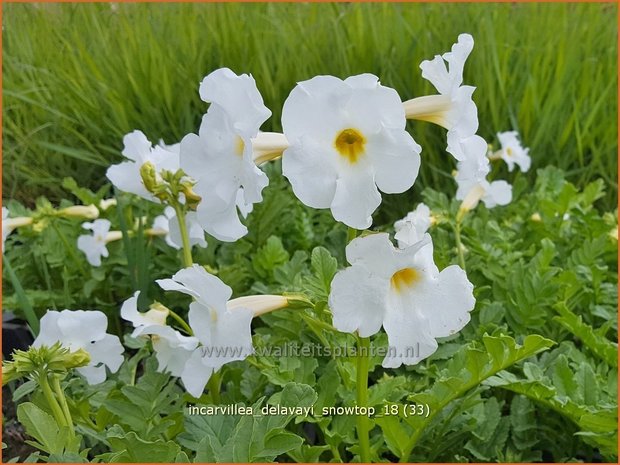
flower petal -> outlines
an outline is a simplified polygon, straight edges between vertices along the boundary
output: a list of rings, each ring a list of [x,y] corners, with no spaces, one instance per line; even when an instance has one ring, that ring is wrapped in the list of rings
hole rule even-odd
[[[475,300],[473,294],[473,285],[468,279],[464,270],[454,264],[441,271],[438,278],[433,284],[426,296],[415,296],[428,313],[430,326],[433,337],[447,337],[461,330],[470,320],[470,311],[475,307]]]
[[[329,208],[333,201],[336,189],[337,173],[334,161],[335,155],[309,137],[301,137],[296,144],[285,150],[282,160],[282,173],[290,182],[296,196],[306,205],[313,208]]]
[[[416,310],[412,302],[406,299],[393,299],[390,303],[390,308],[386,313],[383,325],[388,336],[389,350],[382,363],[384,368],[398,368],[401,364],[414,365],[426,358],[436,351],[438,346],[436,341],[431,335],[430,327],[428,319]]]
[[[368,136],[367,152],[375,171],[375,181],[378,188],[384,193],[401,193],[411,188],[417,177],[420,166],[420,156],[421,148],[405,130],[395,129],[390,129],[383,127],[378,134]]]
[[[333,326],[341,332],[358,332],[361,337],[367,337],[376,333],[380,330],[386,309],[386,295],[389,285],[389,281],[373,276],[371,272],[360,266],[353,266],[340,271],[336,274],[331,284],[331,291],[329,297],[329,303],[333,316]]]
[[[118,337],[114,335],[105,334],[103,338],[83,348],[91,355],[91,365],[98,365],[100,362],[108,367],[112,373],[115,373],[120,367],[124,360],[123,353],[124,349]]]
[[[271,115],[271,111],[265,107],[262,97],[257,88],[255,80],[251,75],[243,74],[238,76],[228,68],[222,68],[214,71],[204,78],[200,85],[200,96],[203,101],[221,106],[230,116],[233,121],[238,132],[246,137],[255,137],[260,127]]]
[[[492,208],[498,205],[507,205],[512,199],[512,186],[505,181],[501,180],[499,181],[495,181],[489,184],[486,190],[486,192],[482,199],[487,208]]]
[[[152,144],[147,138],[142,131],[138,130],[133,131],[133,132],[126,134],[123,138],[124,147],[122,153],[122,155],[131,160],[137,162],[138,166],[148,159],[151,150]]]
[[[192,296],[205,305],[211,307],[219,313],[226,311],[226,303],[230,298],[232,294],[231,288],[225,284],[218,278],[210,274],[201,266],[194,264],[193,266],[183,269],[178,272],[170,279],[164,279],[156,281],[162,289],[167,290],[178,291]]]
[[[203,363],[201,348],[197,348],[191,355],[187,361],[181,375],[181,379],[188,393],[197,398],[201,396],[207,383],[209,380],[214,370]]]
[[[115,187],[122,191],[134,194],[148,200],[154,200],[155,198],[145,187],[141,179],[140,170],[141,164],[130,162],[122,162],[122,163],[110,166],[106,172],[106,176]]]
[[[337,180],[335,194],[331,206],[331,210],[335,219],[342,222],[348,226],[360,230],[369,228],[372,223],[372,215],[381,202],[381,196],[375,184],[374,175],[372,171],[359,163],[355,166],[349,166],[350,169],[341,171]]]

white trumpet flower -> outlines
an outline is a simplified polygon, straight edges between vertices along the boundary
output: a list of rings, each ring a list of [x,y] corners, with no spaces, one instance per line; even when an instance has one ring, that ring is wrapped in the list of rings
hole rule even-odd
[[[466,158],[458,162],[457,167],[456,179],[458,186],[456,198],[463,201],[462,209],[466,211],[473,209],[481,199],[489,209],[499,205],[505,205],[511,202],[512,196],[512,187],[504,180],[489,182],[486,178],[490,171],[490,164],[486,154],[488,146],[484,139],[476,135],[460,141]]]
[[[124,349],[118,337],[106,333],[108,322],[106,315],[100,311],[64,310],[60,312],[50,310],[41,318],[39,334],[33,343],[33,347],[51,346],[58,341],[72,352],[82,349],[89,353],[91,359],[88,366],[77,368],[78,372],[85,377],[89,384],[98,384],[106,380],[106,365],[113,374],[118,370],[124,359],[122,355]]]
[[[493,154],[491,158],[501,158],[506,162],[509,171],[513,171],[515,165],[519,166],[520,170],[524,172],[528,171],[531,165],[531,159],[529,155],[529,148],[524,148],[519,139],[519,133],[516,131],[509,131],[496,134],[501,145],[501,149],[494,154]]]
[[[114,186],[123,191],[135,194],[147,200],[159,203],[160,202],[144,185],[140,171],[141,167],[147,162],[152,163],[155,167],[156,172],[159,173],[163,170],[174,172],[178,171],[179,167],[179,157],[178,153],[158,145],[154,146],[141,131],[137,130],[123,136],[124,147],[122,154],[129,160],[109,167],[106,174],[108,178]]]
[[[123,304],[120,311],[122,318],[132,323],[135,328],[142,326],[148,326],[157,325],[162,326],[166,325],[166,321],[169,311],[162,306],[157,306],[144,313],[139,312],[137,304],[140,293],[140,291],[136,291],[133,296],[126,300]]]
[[[196,348],[199,342],[197,338],[183,335],[166,324],[166,319],[170,311],[161,305],[154,305],[149,311],[142,313],[138,311],[137,304],[140,293],[138,290],[135,294],[124,302],[121,308],[121,314],[122,318],[132,323],[135,329],[131,337],[149,336],[158,362],[158,368],[160,372],[168,371],[174,376],[181,376],[187,362],[192,353]]]
[[[174,208],[167,206],[164,211],[164,214],[156,217],[153,222],[153,230],[159,230],[166,232],[165,240],[168,245],[178,250],[182,248],[182,238],[178,220]],[[190,211],[186,213],[185,220],[191,246],[196,245],[203,247],[207,247],[204,230],[199,223],[195,212]]]
[[[119,231],[109,231],[111,224],[109,220],[105,219],[99,219],[92,222],[87,222],[82,224],[83,229],[92,230],[92,235],[82,235],[78,237],[77,246],[86,256],[89,263],[93,266],[97,267],[101,265],[101,257],[108,257],[109,255],[107,248],[108,243],[122,238],[122,233]]]
[[[332,76],[318,76],[298,84],[284,103],[282,121],[285,137],[290,145],[284,152],[282,162],[283,174],[288,178],[297,197],[306,205],[315,208],[330,208],[335,219],[357,229],[367,229],[372,223],[372,215],[381,202],[380,190],[386,193],[402,193],[413,185],[419,170],[421,148],[405,130],[405,114],[400,98],[395,90],[382,86],[375,75],[363,74],[342,80]]]
[[[30,217],[23,217],[9,218],[9,211],[7,207],[2,207],[2,252],[4,252],[4,247],[5,241],[9,234],[11,234],[16,228],[29,225],[33,223],[33,219]]]
[[[396,221],[394,225],[395,231],[395,238],[398,242],[399,248],[405,248],[414,244],[422,240],[424,235],[435,222],[434,218],[431,214],[430,208],[421,202],[414,211],[408,213],[405,218]]]
[[[437,124],[447,129],[448,151],[458,160],[462,160],[464,156],[459,141],[475,134],[478,128],[477,108],[471,97],[476,87],[462,85],[464,64],[473,48],[474,42],[472,36],[468,34],[460,34],[457,43],[453,45],[451,51],[441,55],[437,55],[431,60],[426,60],[421,63],[422,76],[431,82],[441,95],[436,95],[420,97],[404,102],[405,111],[408,119],[415,119],[427,121]]]
[[[382,363],[385,368],[395,368],[402,364],[413,365],[434,353],[437,348],[436,338],[449,336],[461,330],[470,320],[469,312],[474,308],[473,285],[469,282],[465,273],[460,267],[452,265],[439,272],[433,260],[433,245],[427,233],[422,241],[404,249],[395,249],[386,232],[353,239],[346,248],[347,259],[351,266],[337,273],[332,282],[329,300],[335,328],[343,332],[356,332],[362,337],[368,337],[378,332],[383,325],[391,348]]]
[[[197,265],[178,271],[171,279],[157,280],[158,284],[165,290],[178,291],[192,296],[195,300],[190,304],[189,315],[189,324],[200,344],[190,355],[181,374],[181,379],[188,392],[195,397],[200,397],[211,375],[223,365],[232,361],[244,359],[253,352],[251,336],[251,321],[254,315],[252,309],[242,306],[236,306],[232,309],[226,308],[233,291],[218,278],[206,272],[204,268]]]
[[[205,77],[200,86],[201,99],[211,104],[202,121],[198,134],[189,134],[181,140],[180,152],[181,168],[197,182],[193,189],[202,199],[197,208],[197,219],[205,231],[222,241],[234,241],[247,234],[247,229],[238,218],[237,207],[246,214],[253,204],[262,201],[262,189],[268,185],[268,178],[256,165],[253,159],[252,141],[258,134],[260,126],[272,114],[264,105],[253,78],[245,74],[238,76],[229,69],[223,67]]]

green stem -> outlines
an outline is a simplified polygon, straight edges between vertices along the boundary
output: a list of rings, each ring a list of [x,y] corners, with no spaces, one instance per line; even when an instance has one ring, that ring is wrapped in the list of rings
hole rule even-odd
[[[208,382],[208,386],[213,404],[220,404],[221,400],[220,395],[220,389],[221,379],[219,371],[215,371],[212,375]]]
[[[9,275],[9,278],[21,305],[24,315],[32,332],[35,337],[38,335],[40,327],[39,320],[29,300],[28,299],[19,279],[13,269],[7,256],[3,254],[4,266]]]
[[[358,232],[359,231],[353,228],[349,227],[348,227],[347,236],[347,244],[357,237]]]
[[[466,270],[463,247],[461,239],[461,222],[460,218],[457,218],[456,223],[454,228],[455,232],[457,252],[459,264],[464,271]]]
[[[193,332],[191,328],[185,320],[178,315],[178,314],[173,311],[169,309],[169,315],[186,331],[188,335],[193,336]]]
[[[52,391],[47,378],[47,371],[39,375],[39,384],[43,393],[43,394],[47,401],[54,417],[59,427],[66,426],[72,429],[72,425],[68,425],[64,414],[61,408]]]
[[[63,413],[67,423],[69,427],[69,434],[71,439],[75,438],[75,434],[73,426],[73,422],[64,392],[61,386],[60,381],[58,377],[52,374],[52,388],[58,399]]]
[[[369,363],[369,357],[370,339],[366,338],[358,337],[357,372],[357,381],[356,385],[357,401],[357,408],[368,407],[368,385]],[[363,463],[370,463],[370,446],[369,435],[370,427],[368,415],[357,415],[357,429],[360,452],[360,461]]]
[[[173,206],[176,213],[183,245],[183,258],[185,267],[190,267],[193,265],[192,252],[187,226],[185,219],[185,212],[183,206],[178,203],[179,202],[174,202]]]

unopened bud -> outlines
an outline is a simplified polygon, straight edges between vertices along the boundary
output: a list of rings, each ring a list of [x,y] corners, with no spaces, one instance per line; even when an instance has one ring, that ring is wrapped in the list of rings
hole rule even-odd
[[[86,366],[90,363],[91,359],[90,354],[81,348],[76,351],[68,353],[64,355],[64,367],[68,369],[81,367]]]
[[[113,206],[117,206],[117,201],[114,197],[109,199],[102,199],[99,204],[99,208],[103,211],[107,210],[108,209]]]
[[[155,166],[151,161],[146,161],[140,168],[140,175],[143,183],[146,188],[149,192],[154,193],[157,189],[158,185],[157,178],[157,174]]]
[[[200,196],[193,191],[193,182],[189,181],[183,181],[181,184],[181,192],[185,197],[186,205],[191,209],[195,210],[198,205],[202,199]]]
[[[87,206],[80,206],[80,205],[68,207],[60,210],[58,213],[60,216],[69,217],[81,218],[88,219],[97,219],[99,216],[99,211],[96,206],[91,204]]]

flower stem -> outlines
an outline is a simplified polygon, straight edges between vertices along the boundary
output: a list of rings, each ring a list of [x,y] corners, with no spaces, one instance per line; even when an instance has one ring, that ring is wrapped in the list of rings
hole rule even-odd
[[[193,265],[192,252],[187,226],[185,219],[185,212],[183,206],[178,203],[179,202],[174,202],[173,206],[177,217],[180,232],[182,240],[183,248],[183,261],[185,267],[190,267]]]
[[[368,383],[369,359],[370,339],[366,338],[358,337],[357,370],[356,390],[357,396],[357,408],[368,407]],[[357,429],[360,452],[360,461],[363,463],[370,463],[370,449],[369,432],[370,430],[369,419],[367,415],[358,415],[357,420]]]
[[[219,371],[214,371],[208,382],[208,386],[212,400],[213,404],[220,404],[221,400],[220,395],[220,389],[221,379]]]
[[[169,314],[183,329],[189,336],[193,336],[193,332],[191,328],[185,320],[172,310],[168,309]]]
[[[54,417],[59,427],[66,426],[72,429],[72,425],[67,425],[67,420],[58,402],[54,396],[47,377],[47,371],[40,374],[38,381],[42,391],[45,398],[48,403]]]
[[[461,219],[457,218],[454,230],[455,230],[456,245],[459,264],[464,271],[466,271],[464,256],[464,252],[461,237]]]
[[[69,434],[71,439],[75,438],[75,434],[73,426],[73,422],[64,392],[62,389],[58,376],[52,375],[52,381],[51,386],[59,401],[59,403],[69,428]]]
[[[348,226],[347,235],[347,244],[357,237],[358,232],[356,229],[349,227]]]

